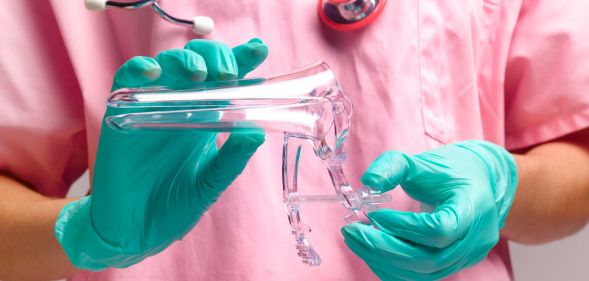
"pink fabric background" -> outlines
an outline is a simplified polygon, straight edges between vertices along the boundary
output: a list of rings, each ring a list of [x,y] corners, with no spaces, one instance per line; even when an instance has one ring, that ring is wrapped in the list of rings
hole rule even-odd
[[[486,139],[513,149],[537,144],[589,126],[589,30],[582,25],[589,9],[588,1],[475,0],[471,1],[401,0],[389,2],[382,15],[374,24],[361,31],[343,33],[323,28],[316,14],[316,1],[229,0],[217,1],[161,0],[162,5],[172,14],[185,17],[202,14],[214,17],[217,26],[210,38],[237,45],[253,37],[261,37],[271,49],[269,59],[251,76],[263,76],[322,60],[332,67],[342,87],[355,106],[349,157],[345,172],[357,187],[362,171],[384,150],[394,149],[415,153],[446,143],[473,138]],[[45,1],[6,1],[0,13],[0,87],[3,97],[0,106],[0,169],[12,174],[45,195],[64,196],[70,184],[94,161],[104,105],[115,69],[134,55],[153,56],[166,48],[180,48],[194,36],[189,30],[166,24],[150,11],[92,13],[84,9],[82,1],[51,0]],[[210,210],[192,232],[160,254],[127,269],[111,269],[100,273],[82,272],[74,280],[376,280],[366,265],[346,248],[339,232],[346,212],[336,207],[309,207],[303,211],[304,219],[313,229],[312,241],[325,261],[320,267],[306,267],[298,261],[281,200],[280,156],[282,137],[269,136],[244,173]],[[483,262],[454,276],[449,280],[510,280],[511,274],[507,245],[503,240]],[[327,176],[308,152],[302,158],[301,187],[309,193],[324,194],[332,191]],[[396,189],[391,209],[418,210],[418,205]]]

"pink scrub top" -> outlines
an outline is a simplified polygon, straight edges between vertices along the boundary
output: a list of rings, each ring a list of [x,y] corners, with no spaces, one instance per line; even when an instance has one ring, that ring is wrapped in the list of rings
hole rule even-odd
[[[317,15],[317,1],[233,0],[222,1],[162,0],[161,4],[172,14],[189,18],[195,15],[208,15],[216,20],[216,30],[208,38],[236,45],[256,36],[262,38],[271,49],[267,61],[250,76],[265,76],[321,60],[326,61],[334,70],[342,87],[355,106],[349,156],[345,170],[356,187],[365,168],[383,151],[393,149],[416,153],[447,143],[468,139],[485,139],[513,149],[528,147],[589,127],[589,29],[584,24],[589,13],[589,1],[478,0],[468,1],[402,0],[389,1],[380,18],[367,28],[353,32],[339,32],[323,27]],[[167,48],[180,48],[194,36],[190,30],[168,24],[148,10],[133,12],[116,10],[100,13],[85,11],[82,1],[52,0],[4,1],[0,14],[0,87],[2,94],[0,105],[0,169],[13,175],[45,195],[64,196],[72,182],[94,162],[102,115],[114,72],[123,62],[135,55],[153,56]],[[80,272],[73,280],[377,280],[369,268],[344,245],[340,232],[346,212],[339,206],[304,206],[303,219],[313,229],[309,238],[324,260],[320,267],[309,267],[299,262],[281,200],[281,135],[270,135],[244,172],[205,215],[193,231],[161,253],[127,269],[111,269],[101,272]],[[448,280],[508,280],[512,278],[507,243],[502,240],[482,262],[453,276]],[[300,175],[301,190],[311,194],[330,194],[331,185],[323,169],[309,153],[303,156]],[[392,192],[391,209],[418,210],[419,206],[398,189]]]

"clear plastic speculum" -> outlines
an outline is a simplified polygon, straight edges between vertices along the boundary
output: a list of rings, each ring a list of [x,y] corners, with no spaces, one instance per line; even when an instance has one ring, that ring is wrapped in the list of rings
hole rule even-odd
[[[230,81],[200,83],[189,89],[150,88],[136,89],[121,89],[112,93],[107,104],[113,109],[125,109],[123,114],[110,116],[105,120],[110,127],[123,133],[131,133],[136,130],[197,130],[217,132],[232,132],[259,129],[269,132],[282,133],[284,139],[282,159],[283,199],[298,255],[305,264],[316,266],[321,263],[321,258],[305,235],[311,230],[302,221],[300,207],[307,203],[336,202],[350,211],[345,221],[370,223],[365,213],[376,209],[383,203],[391,200],[390,195],[381,194],[365,187],[355,190],[348,183],[342,168],[347,152],[347,140],[350,133],[350,119],[352,115],[352,106],[341,90],[333,73],[325,63],[319,62],[312,65],[278,76]],[[300,195],[297,183],[300,154],[303,146],[310,146],[319,161],[323,163],[333,183],[334,193],[330,195]]]

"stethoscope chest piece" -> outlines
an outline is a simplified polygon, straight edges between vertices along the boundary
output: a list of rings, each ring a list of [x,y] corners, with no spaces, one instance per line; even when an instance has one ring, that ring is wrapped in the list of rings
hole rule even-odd
[[[337,30],[348,31],[362,28],[373,22],[380,14],[383,10],[387,0],[319,0],[318,9],[319,15],[322,21],[329,27]]]

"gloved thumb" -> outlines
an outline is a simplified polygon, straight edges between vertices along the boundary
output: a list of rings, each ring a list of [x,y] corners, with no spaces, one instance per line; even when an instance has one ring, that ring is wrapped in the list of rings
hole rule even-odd
[[[370,188],[385,192],[393,189],[404,182],[410,171],[411,164],[413,161],[410,156],[398,151],[386,151],[371,163],[361,178],[362,183]]]
[[[261,39],[257,38],[253,38],[246,43],[237,46],[232,49],[234,55],[238,66],[238,78],[243,78],[247,74],[256,68],[265,60],[268,55],[268,47],[263,43]]]
[[[265,135],[261,129],[247,132],[236,132],[231,134],[228,139],[215,155],[211,159],[197,178],[197,187],[198,197],[206,207],[216,201],[221,194],[241,173],[249,160],[258,148],[265,140]]]

